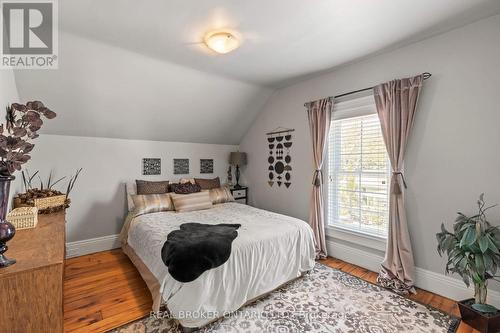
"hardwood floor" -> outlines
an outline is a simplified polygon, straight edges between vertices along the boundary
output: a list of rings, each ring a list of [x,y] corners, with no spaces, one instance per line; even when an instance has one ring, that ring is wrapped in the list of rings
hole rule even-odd
[[[140,275],[128,258],[121,250],[117,249],[74,258],[66,260],[64,290],[64,332],[104,332],[148,315],[152,305],[151,295]]]
[[[136,269],[127,257],[119,250],[107,251],[66,260],[64,290],[64,332],[104,332],[148,315],[152,305],[150,293]],[[458,307],[454,301],[423,290],[418,290],[418,294],[409,298],[432,306],[459,317]],[[377,274],[373,272],[337,259],[329,258],[320,262],[329,266],[349,273],[370,282],[375,282]],[[480,333],[462,322],[457,333]]]

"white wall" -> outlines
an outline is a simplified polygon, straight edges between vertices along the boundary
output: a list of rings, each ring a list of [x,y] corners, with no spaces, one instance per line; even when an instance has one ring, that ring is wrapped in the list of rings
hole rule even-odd
[[[5,107],[15,102],[19,102],[19,98],[14,75],[13,71],[10,69],[0,69],[0,112],[3,114],[5,110]],[[3,124],[3,117],[2,122]]]
[[[0,117],[0,124],[5,124],[5,107],[10,105],[13,103],[19,103],[19,98],[18,91],[16,85],[15,78],[13,70],[9,69],[1,69],[0,72],[0,113],[3,117]],[[9,201],[9,210],[11,205]]]
[[[404,77],[427,71],[434,75],[425,84],[406,158],[407,198],[407,209],[410,232],[417,266],[435,272],[444,273],[444,260],[437,255],[435,235],[442,221],[451,226],[457,211],[472,214],[476,208],[475,203],[479,194],[484,192],[489,203],[500,203],[500,98],[500,16],[495,16],[439,36],[363,61],[279,90],[271,98],[240,144],[240,149],[248,153],[249,164],[243,175],[251,187],[251,202],[256,206],[308,220],[312,173],[311,145],[304,102],[363,88],[400,77]],[[267,186],[267,145],[265,133],[278,126],[295,128],[292,152],[292,185],[289,189]],[[500,224],[500,207],[489,212],[491,223]]]
[[[238,146],[224,145],[147,141],[63,136],[42,134],[34,141],[35,145],[32,156],[32,160],[24,165],[32,172],[39,170],[45,182],[51,169],[56,177],[71,176],[79,167],[84,168],[71,195],[72,204],[67,213],[67,241],[71,242],[116,234],[120,232],[127,211],[126,206],[125,182],[137,179],[155,180],[160,179],[176,181],[185,175],[173,175],[173,158],[190,158],[190,175],[205,178],[221,177],[221,181],[226,182],[229,152],[237,150]],[[143,157],[154,157],[162,159],[162,176],[142,176],[141,162]],[[214,158],[214,174],[199,175],[199,158]],[[15,174],[17,178],[11,191],[11,196],[23,189],[20,172]],[[65,191],[67,182],[63,181],[63,185],[55,188]]]

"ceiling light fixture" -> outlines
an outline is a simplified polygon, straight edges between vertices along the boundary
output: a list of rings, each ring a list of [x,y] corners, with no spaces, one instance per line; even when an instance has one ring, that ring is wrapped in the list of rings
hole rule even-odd
[[[215,32],[211,32],[207,34],[204,39],[205,44],[212,50],[220,54],[225,54],[230,52],[234,50],[239,47],[240,43],[237,37],[232,34],[228,32],[222,31]]]

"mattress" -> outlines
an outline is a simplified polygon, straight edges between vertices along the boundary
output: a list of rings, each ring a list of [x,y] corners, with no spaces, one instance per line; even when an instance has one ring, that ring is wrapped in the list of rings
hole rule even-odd
[[[237,203],[227,203],[218,205],[210,209],[191,212],[164,212],[142,215],[134,218],[128,227],[127,244],[147,268],[158,282],[162,301],[168,308],[171,315],[178,320],[182,326],[190,328],[201,327],[215,319],[237,310],[248,301],[273,290],[284,283],[298,277],[304,272],[313,269],[315,252],[312,230],[308,224],[301,220]],[[231,254],[227,262],[216,268],[206,271],[194,281],[186,283],[177,282],[168,272],[167,268],[161,259],[161,250],[169,232],[179,229],[181,224],[190,222],[210,224],[235,223],[241,224],[237,238],[233,241]]]

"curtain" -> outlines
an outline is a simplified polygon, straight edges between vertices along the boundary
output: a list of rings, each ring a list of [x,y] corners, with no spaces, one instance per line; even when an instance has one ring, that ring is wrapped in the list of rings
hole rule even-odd
[[[313,176],[310,216],[309,221],[314,233],[316,252],[316,259],[323,259],[327,256],[324,221],[323,190],[323,184],[322,169],[324,157],[327,149],[333,103],[332,97],[311,102],[306,104],[308,117],[313,149],[313,159],[315,170]]]
[[[389,220],[387,246],[384,260],[377,279],[378,283],[384,287],[389,288],[401,294],[414,293],[414,262],[405,209],[404,192],[406,185],[404,177],[404,157],[407,144],[414,121],[418,99],[423,83],[423,74],[415,77],[392,81],[378,85],[374,89],[374,95],[378,114],[381,124],[382,133],[390,160],[392,169],[389,203]]]

